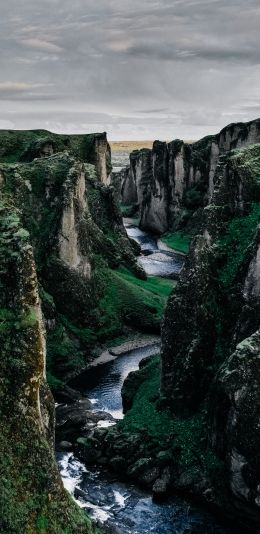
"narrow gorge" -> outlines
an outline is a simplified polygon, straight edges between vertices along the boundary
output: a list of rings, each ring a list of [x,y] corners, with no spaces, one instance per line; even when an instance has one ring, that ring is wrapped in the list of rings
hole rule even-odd
[[[155,141],[152,148],[135,151],[123,158],[122,169],[114,169],[118,154],[112,153],[105,134],[62,135],[40,130],[22,131],[0,130],[0,266],[1,404],[1,450],[0,531],[9,534],[102,534],[191,533],[230,534],[260,531],[260,395],[260,262],[260,120],[226,126],[220,133],[192,143],[176,140],[168,143]]]

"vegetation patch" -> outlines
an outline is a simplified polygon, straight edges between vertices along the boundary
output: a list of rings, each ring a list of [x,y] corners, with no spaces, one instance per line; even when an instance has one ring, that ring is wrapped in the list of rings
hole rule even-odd
[[[101,339],[107,337],[112,337],[118,335],[122,330],[124,323],[145,331],[160,332],[160,323],[165,306],[167,296],[170,292],[173,286],[171,282],[162,281],[162,283],[156,279],[148,280],[143,282],[126,269],[112,270],[100,266],[96,269],[97,282],[99,286],[104,288],[103,296],[99,301],[97,310],[100,318],[100,323],[97,328],[96,332],[97,338]]]
[[[181,231],[176,231],[174,232],[169,232],[165,234],[161,237],[162,242],[174,250],[187,254],[189,252],[189,248],[192,237],[191,235]]]
[[[160,357],[156,356],[151,358],[149,363],[136,374],[142,374],[142,379],[138,382],[138,375],[137,378],[135,392],[132,408],[126,413],[123,420],[118,423],[117,427],[122,433],[132,434],[141,433],[146,435],[145,441],[148,443],[151,441],[155,443],[161,451],[165,450],[169,453],[169,457],[180,466],[184,466],[191,469],[196,466],[203,469],[205,472],[217,470],[221,467],[219,462],[207,444],[207,417],[206,408],[202,409],[192,417],[183,419],[175,417],[167,408],[161,408],[158,402],[160,390]]]
[[[116,272],[125,280],[133,284],[145,289],[158,296],[165,297],[165,302],[169,296],[177,283],[176,281],[164,278],[154,276],[150,276],[145,280],[141,280],[135,277],[130,271],[125,268],[121,267],[122,268],[118,268]]]
[[[253,204],[249,213],[247,216],[237,217],[231,220],[227,225],[226,230],[222,238],[218,241],[217,245],[225,258],[225,262],[223,266],[219,271],[219,279],[225,287],[229,287],[234,281],[238,271],[245,257],[246,252],[254,237],[257,226],[260,220],[260,202]]]

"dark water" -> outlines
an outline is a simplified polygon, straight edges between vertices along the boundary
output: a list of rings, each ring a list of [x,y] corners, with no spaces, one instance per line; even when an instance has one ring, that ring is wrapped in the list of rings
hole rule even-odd
[[[138,260],[148,275],[166,277],[170,277],[179,273],[183,265],[184,260],[184,256],[170,251],[165,249],[163,244],[154,237],[141,230],[133,224],[130,219],[125,219],[124,223],[128,236],[138,242],[141,247],[142,253]]]
[[[123,418],[121,395],[121,390],[124,380],[131,371],[138,369],[139,362],[144,358],[159,353],[160,349],[160,344],[140,349],[136,349],[119,357],[114,361],[99,365],[90,369],[73,383],[76,388],[84,392],[94,405],[94,410],[99,411],[101,410],[110,413],[114,418],[119,419]]]

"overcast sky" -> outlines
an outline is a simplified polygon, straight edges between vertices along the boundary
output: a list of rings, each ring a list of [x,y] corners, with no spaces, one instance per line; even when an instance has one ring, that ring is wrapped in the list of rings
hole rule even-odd
[[[0,0],[1,11],[0,30],[1,55],[0,64],[0,128],[46,128],[53,131],[69,133],[99,131],[107,131],[110,140],[172,138],[196,139],[210,133],[214,133],[230,122],[250,120],[260,116],[260,0]]]

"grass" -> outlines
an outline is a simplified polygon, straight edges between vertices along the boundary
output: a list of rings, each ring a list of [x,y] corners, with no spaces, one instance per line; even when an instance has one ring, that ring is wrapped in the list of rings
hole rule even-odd
[[[133,406],[125,415],[123,420],[117,425],[119,429],[130,433],[134,433],[145,429],[150,436],[155,437],[160,441],[164,440],[164,438],[172,433],[174,428],[173,419],[169,412],[164,411],[162,412],[157,411],[155,403],[151,399],[158,396],[159,392],[160,382],[159,363],[160,359],[159,355],[152,358],[150,363],[146,366],[142,372],[145,374],[145,379],[138,390],[135,396]]]
[[[169,247],[175,250],[186,254],[187,253],[189,252],[189,248],[192,237],[191,235],[180,231],[175,231],[177,232],[169,232],[161,237],[161,241],[167,245]]]
[[[224,286],[228,287],[233,283],[239,268],[243,261],[248,247],[252,241],[258,224],[260,220],[260,202],[253,204],[250,212],[247,216],[241,217],[237,217],[230,221],[227,226],[225,234],[218,242],[218,246],[226,256],[226,261],[224,266],[219,271],[219,277]]]
[[[144,379],[137,391],[135,395],[132,408],[126,413],[123,420],[118,423],[117,428],[121,431],[131,434],[141,432],[145,432],[149,439],[154,440],[163,449],[167,448],[178,463],[183,466],[192,467],[193,465],[202,464],[207,471],[219,467],[218,461],[212,451],[207,447],[206,422],[206,413],[204,409],[189,418],[183,419],[177,418],[166,409],[162,410],[157,409],[156,401],[159,395],[160,383],[160,374],[159,369],[160,359],[159,355],[151,358],[150,362],[139,372],[143,374]]]
[[[97,336],[101,341],[109,337],[119,336],[125,323],[144,331],[154,331],[159,333],[160,329],[160,323],[165,307],[167,296],[170,292],[173,285],[169,286],[165,280],[161,283],[155,279],[146,281],[142,281],[125,269],[122,268],[118,270],[104,269],[99,270],[100,283],[104,286],[104,293],[98,304],[98,310],[100,318],[100,324],[96,331]]]
[[[121,278],[133,284],[151,292],[152,293],[159,296],[164,297],[167,299],[171,293],[174,287],[176,286],[177,282],[172,280],[153,276],[149,277],[145,281],[137,278],[130,272],[124,268],[118,268],[117,271]]]

